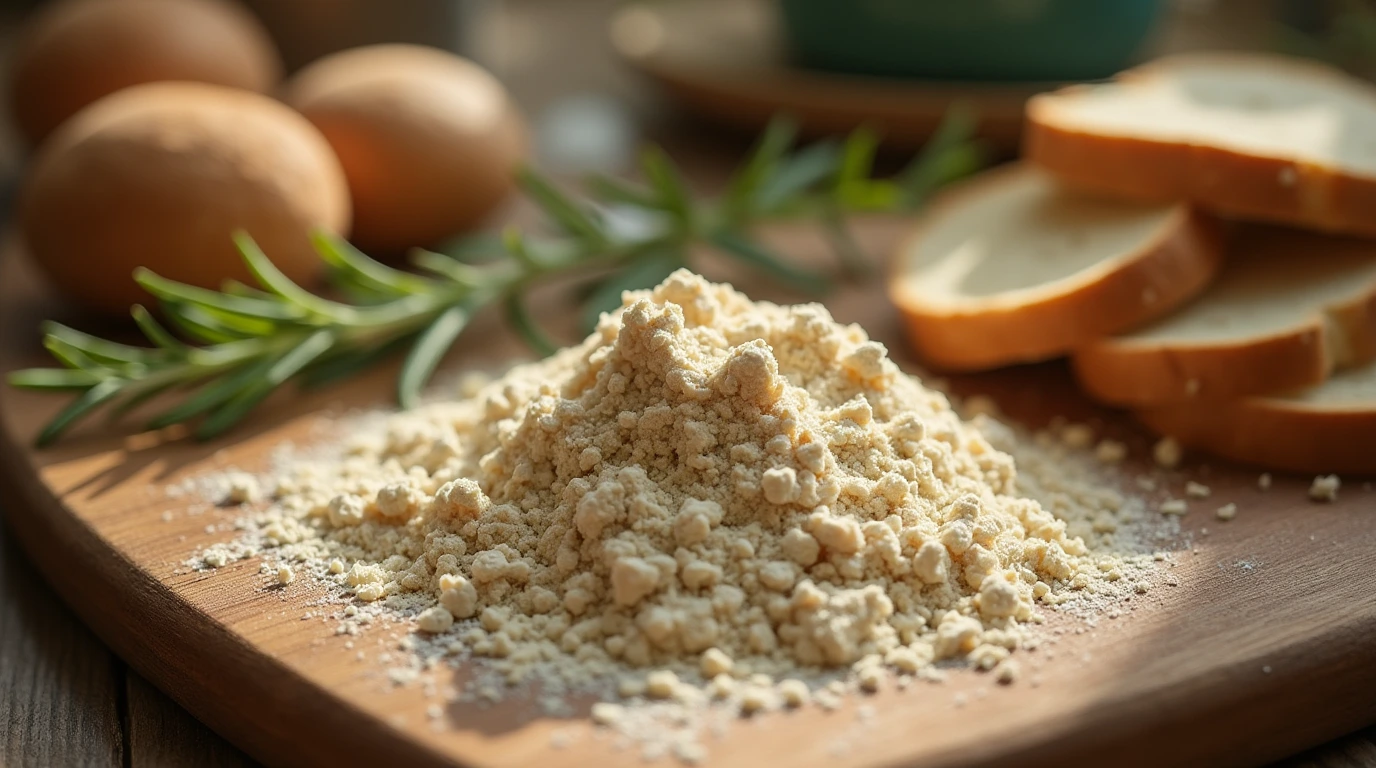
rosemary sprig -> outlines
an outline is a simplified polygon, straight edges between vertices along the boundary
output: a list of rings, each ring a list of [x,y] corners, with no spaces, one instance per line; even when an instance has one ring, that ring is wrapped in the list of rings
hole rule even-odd
[[[132,307],[133,318],[151,346],[139,347],[103,339],[54,322],[44,324],[45,346],[63,367],[22,370],[9,375],[11,386],[76,394],[39,434],[37,444],[48,445],[83,418],[104,407],[115,418],[164,393],[185,390],[187,394],[146,422],[150,429],[195,421],[194,435],[205,440],[227,431],[287,381],[313,387],[354,374],[394,351],[409,347],[396,387],[401,407],[413,406],[438,363],[476,313],[491,304],[501,305],[514,329],[539,354],[555,349],[525,307],[528,289],[551,276],[588,272],[601,277],[586,298],[582,319],[586,326],[620,303],[621,291],[654,286],[677,267],[691,265],[695,246],[705,245],[803,292],[822,293],[829,277],[785,260],[752,237],[753,227],[766,221],[799,217],[822,223],[846,271],[860,274],[869,267],[845,229],[846,213],[899,210],[920,204],[936,187],[981,165],[980,151],[970,140],[971,119],[955,112],[905,171],[890,179],[872,179],[871,166],[878,139],[870,131],[856,131],[844,143],[821,142],[792,152],[796,132],[788,121],[773,121],[721,197],[694,198],[670,158],[653,146],[641,156],[642,184],[598,175],[586,181],[587,200],[575,200],[532,169],[521,172],[523,192],[540,208],[557,233],[536,239],[510,229],[498,240],[478,238],[462,251],[476,259],[421,250],[412,255],[416,272],[401,271],[370,259],[339,238],[319,232],[313,242],[342,301],[313,293],[287,279],[245,233],[234,238],[257,287],[230,282],[218,292],[170,281],[142,268],[133,278],[158,300],[162,315],[177,331],[176,335],[143,306]]]

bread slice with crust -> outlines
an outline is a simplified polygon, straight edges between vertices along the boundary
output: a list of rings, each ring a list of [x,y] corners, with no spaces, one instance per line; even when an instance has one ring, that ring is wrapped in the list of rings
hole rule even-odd
[[[1101,337],[1132,328],[1168,313],[1204,289],[1218,272],[1222,259],[1221,235],[1217,221],[1183,204],[1137,204],[1102,198],[1067,189],[1037,169],[1017,164],[989,171],[952,189],[929,207],[895,256],[889,294],[899,309],[915,352],[929,365],[949,370],[975,370],[1060,356]]]
[[[1376,362],[1338,373],[1319,386],[1288,395],[1251,397],[1220,403],[1196,403],[1141,410],[1137,414],[1140,420],[1157,433],[1174,437],[1184,445],[1208,451],[1228,458],[1272,469],[1299,472],[1376,474]]]
[[[1176,312],[1131,332],[1091,342],[1071,358],[1077,379],[1090,396],[1110,404],[1132,406],[1161,405],[1181,401],[1229,399],[1247,395],[1288,391],[1322,383],[1335,369],[1357,365],[1376,358],[1376,241],[1316,234],[1275,227],[1244,227],[1229,246],[1230,257],[1219,278],[1199,297]]]
[[[1109,83],[1072,86],[1033,98],[1028,105],[1023,155],[1062,180],[1085,189],[1126,199],[1152,201],[1187,200],[1211,211],[1243,218],[1294,224],[1315,230],[1376,236],[1376,102],[1376,87],[1320,63],[1258,53],[1197,53],[1168,57],[1125,72]]]

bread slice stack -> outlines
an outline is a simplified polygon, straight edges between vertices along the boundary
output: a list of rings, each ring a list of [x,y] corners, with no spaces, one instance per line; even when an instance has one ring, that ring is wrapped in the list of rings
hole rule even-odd
[[[1131,409],[1151,430],[1234,460],[1286,471],[1376,473],[1376,87],[1320,64],[1268,55],[1221,53],[1170,57],[1123,73],[1110,83],[1074,86],[1029,101],[1023,163],[984,174],[949,193],[928,211],[896,257],[891,290],[918,355],[937,368],[966,371],[1068,355],[1083,390],[1105,403]]]

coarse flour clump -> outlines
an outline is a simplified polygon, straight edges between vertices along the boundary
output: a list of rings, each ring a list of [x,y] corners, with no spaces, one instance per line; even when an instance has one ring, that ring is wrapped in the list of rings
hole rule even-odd
[[[333,580],[358,597],[416,615],[420,631],[452,638],[476,655],[487,656],[514,682],[536,669],[556,669],[572,682],[628,668],[673,670],[708,681],[741,668],[779,678],[818,668],[925,670],[942,659],[965,658],[988,668],[1007,658],[1041,605],[1105,582],[1106,564],[1038,502],[1017,492],[1014,460],[955,414],[945,397],[903,373],[859,327],[839,325],[818,304],[789,307],[753,302],[734,290],[680,270],[651,291],[632,292],[586,341],[542,362],[519,367],[472,397],[386,417],[381,428],[360,434],[344,457],[296,466],[281,478],[273,504],[253,525],[287,559],[332,562]]]

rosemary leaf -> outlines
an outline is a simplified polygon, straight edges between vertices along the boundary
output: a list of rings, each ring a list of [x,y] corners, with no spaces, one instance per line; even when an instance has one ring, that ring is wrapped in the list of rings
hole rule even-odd
[[[161,325],[143,305],[137,304],[131,308],[131,314],[136,324],[148,340],[156,346],[166,351],[180,353],[186,350],[187,346],[176,338]]]
[[[102,339],[53,321],[47,321],[42,326],[43,332],[49,337],[61,340],[64,344],[81,352],[99,364],[112,364],[144,363],[156,358],[156,353],[150,349],[136,347]]]
[[[119,395],[125,382],[113,379],[105,379],[93,385],[72,402],[47,424],[37,437],[35,442],[38,446],[43,447],[51,444],[76,423],[105,403]]]
[[[504,229],[502,239],[503,246],[508,254],[523,268],[528,271],[538,271],[540,267],[534,256],[526,244],[525,238],[518,228],[512,226]]]
[[[626,205],[642,209],[654,209],[657,204],[655,197],[649,192],[622,180],[601,174],[592,174],[585,179],[585,186],[591,195],[605,203]]]
[[[367,257],[342,238],[323,230],[317,230],[312,234],[311,241],[320,257],[336,271],[347,275],[352,283],[367,289],[380,296],[395,296],[407,294],[427,293],[439,290],[440,286],[431,280],[386,266]]]
[[[106,377],[89,370],[65,368],[50,368],[48,369],[28,369],[11,372],[7,378],[9,385],[18,388],[36,390],[71,391],[83,391],[103,381]]]
[[[149,419],[145,426],[149,429],[159,429],[186,421],[209,411],[228,401],[249,385],[265,376],[272,364],[272,359],[264,359],[218,378],[203,386],[179,404]]]
[[[221,292],[230,295],[240,297],[271,301],[276,301],[276,297],[271,294],[233,279],[223,281],[221,285]]]
[[[848,186],[868,183],[872,174],[874,160],[879,144],[879,135],[868,127],[863,126],[853,131],[847,138],[842,147],[840,160],[835,182],[838,191],[842,191]]]
[[[525,168],[518,172],[518,181],[523,189],[564,232],[593,246],[599,246],[605,243],[606,236],[598,222],[541,174],[530,168]]]
[[[419,336],[407,356],[398,378],[397,395],[399,404],[404,408],[411,408],[419,403],[421,391],[444,355],[452,345],[469,320],[468,312],[461,306],[454,306],[441,313]]]
[[[674,218],[680,225],[684,231],[689,231],[693,223],[693,207],[690,194],[675,165],[665,152],[657,146],[649,146],[641,154],[641,169],[654,191],[660,208]]]
[[[512,290],[504,297],[504,309],[508,322],[532,351],[542,358],[554,353],[559,348],[546,335],[530,315],[520,294]]]
[[[907,194],[911,206],[920,203],[939,186],[979,167],[983,161],[983,150],[969,141],[976,124],[974,113],[965,105],[955,105],[945,116],[931,138],[904,171],[899,174],[898,184]]]
[[[164,301],[162,305],[167,318],[176,327],[194,341],[212,345],[223,344],[242,340],[246,337],[241,333],[224,326],[220,321],[194,304]]]
[[[485,284],[481,268],[460,261],[448,255],[417,248],[410,255],[411,262],[417,267],[436,276],[468,288],[477,288]]]
[[[840,153],[836,145],[829,142],[821,142],[808,147],[786,161],[779,164],[777,170],[759,188],[755,202],[755,210],[764,213],[771,213],[779,210],[789,202],[798,199],[800,193],[812,187],[822,180],[834,175],[839,165]]]
[[[43,345],[51,354],[68,368],[100,373],[108,370],[106,366],[59,337],[50,335],[43,338]]]
[[[208,439],[218,436],[238,422],[276,388],[284,383],[315,359],[326,352],[335,342],[335,334],[329,330],[318,330],[281,358],[273,361],[263,377],[242,389],[207,417],[196,430],[197,438]]]
[[[319,297],[300,287],[277,268],[243,230],[233,233],[234,241],[244,260],[245,264],[264,289],[284,299],[288,305],[334,321],[345,321],[352,318],[353,307]]]
[[[148,269],[140,267],[134,271],[134,281],[162,302],[183,305],[196,305],[208,310],[214,310],[223,315],[233,315],[270,320],[298,320],[306,317],[307,313],[300,308],[284,303],[272,296],[267,299],[253,298],[214,291],[169,280],[160,276]]]
[[[797,131],[796,125],[792,120],[780,117],[770,121],[742,169],[735,176],[724,197],[724,209],[734,225],[750,214],[750,205],[759,186],[773,174],[779,161],[788,151],[794,142]]]
[[[976,146],[963,145],[941,155],[934,156],[929,163],[920,168],[910,177],[904,180],[904,188],[910,207],[922,203],[935,191],[946,184],[971,173],[984,165],[983,151]]]
[[[758,244],[734,233],[717,233],[709,238],[711,243],[745,264],[775,277],[796,289],[811,295],[819,295],[826,292],[829,284],[825,276],[807,269],[797,266],[770,252]]]
[[[683,263],[680,255],[671,251],[658,251],[632,263],[621,271],[611,276],[597,285],[584,300],[581,317],[581,327],[584,332],[591,332],[596,326],[602,313],[612,311],[621,306],[623,291],[651,288],[661,282]]]

